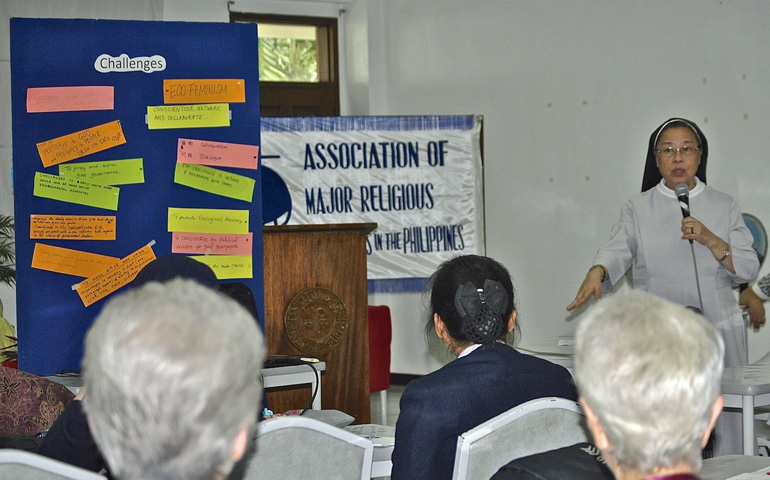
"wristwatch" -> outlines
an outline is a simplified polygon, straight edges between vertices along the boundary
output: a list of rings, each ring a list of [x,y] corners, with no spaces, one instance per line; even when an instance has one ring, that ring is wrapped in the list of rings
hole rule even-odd
[[[721,263],[724,262],[728,257],[730,254],[730,250],[729,245],[727,245],[723,253],[723,256],[719,259],[717,260]]]

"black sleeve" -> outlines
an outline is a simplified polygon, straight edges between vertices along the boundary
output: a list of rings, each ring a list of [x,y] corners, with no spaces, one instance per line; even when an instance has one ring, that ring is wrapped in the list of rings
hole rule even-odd
[[[82,402],[78,400],[73,400],[68,405],[49,430],[43,439],[38,450],[38,454],[93,471],[98,472],[106,468],[106,464],[101,455],[94,441],[88,426],[87,420],[82,408]]]

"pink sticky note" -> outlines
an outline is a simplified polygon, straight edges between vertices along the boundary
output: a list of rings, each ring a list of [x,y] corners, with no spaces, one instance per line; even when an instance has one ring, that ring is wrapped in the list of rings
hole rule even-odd
[[[181,232],[173,232],[172,241],[172,253],[196,254],[203,255],[232,255],[251,256],[253,253],[253,234],[216,234]]]
[[[258,169],[258,159],[259,147],[254,145],[239,144],[190,139],[178,138],[177,162],[222,167],[229,167],[251,169]]]
[[[44,87],[27,89],[27,113],[102,110],[114,110],[114,86],[72,86],[70,87]]]

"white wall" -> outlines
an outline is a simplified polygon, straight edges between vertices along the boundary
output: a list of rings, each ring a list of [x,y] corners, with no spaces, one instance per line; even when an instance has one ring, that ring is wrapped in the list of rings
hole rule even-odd
[[[710,141],[709,184],[734,196],[745,211],[756,215],[770,227],[770,203],[767,192],[770,167],[767,161],[765,139],[770,128],[770,97],[766,93],[770,72],[770,60],[765,53],[770,37],[765,20],[770,17],[770,3],[759,1],[726,2],[695,0],[665,1],[608,0],[573,2],[550,0],[370,0],[364,3],[369,10],[369,109],[366,114],[482,114],[485,118],[484,141],[488,254],[510,267],[518,293],[523,346],[539,344],[559,335],[571,335],[582,310],[569,316],[564,307],[572,300],[597,248],[605,241],[624,201],[640,189],[648,136],[667,117],[682,116],[699,123]],[[405,360],[415,348],[413,339],[398,339],[393,370],[401,373],[421,365]],[[417,298],[404,295],[398,330],[413,333],[410,323],[419,321]],[[750,360],[756,359],[770,348],[767,326],[759,333],[750,332]],[[352,61],[357,51],[349,51],[347,61]]]
[[[640,189],[647,138],[656,125],[674,115],[697,121],[710,141],[709,184],[734,196],[744,210],[757,216],[770,228],[770,202],[766,193],[769,176],[765,140],[770,127],[770,97],[765,93],[770,77],[770,58],[765,54],[770,34],[765,24],[770,15],[770,3],[763,0],[724,2],[717,0],[600,0],[573,2],[562,0],[405,0],[282,1],[235,0],[232,10],[300,15],[339,16],[343,30],[343,114],[399,115],[418,114],[484,114],[487,253],[510,268],[518,293],[523,346],[540,344],[560,335],[571,335],[581,312],[568,316],[564,307],[572,300],[596,250],[606,239],[624,201]],[[394,315],[393,372],[424,374],[441,364],[425,347],[419,294],[376,295],[369,302],[390,304]],[[228,21],[226,0],[156,0],[148,4],[166,20]],[[0,121],[0,210],[5,211],[9,196],[10,135],[7,48],[0,58],[0,106],[6,114]],[[8,11],[24,5],[46,17],[68,5],[99,7],[100,18],[114,18],[104,12],[132,2],[73,0],[45,1],[13,0],[0,3],[6,40]],[[750,332],[750,361],[770,349],[768,327],[758,333]]]

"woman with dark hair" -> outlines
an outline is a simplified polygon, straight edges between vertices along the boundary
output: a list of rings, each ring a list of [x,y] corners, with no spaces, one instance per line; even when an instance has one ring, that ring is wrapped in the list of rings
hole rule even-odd
[[[620,219],[612,229],[610,240],[600,248],[573,301],[566,309],[572,311],[593,296],[597,301],[626,275],[633,286],[700,312],[720,331],[725,343],[725,366],[739,366],[747,364],[747,331],[731,283],[746,283],[756,276],[759,266],[751,232],[746,226],[739,207],[733,198],[706,185],[705,172],[708,155],[708,143],[702,131],[691,121],[681,118],[671,118],[661,125],[650,135],[642,192],[630,198],[621,210]],[[719,433],[722,428],[718,425],[715,453],[731,453],[720,447]],[[677,198],[686,193],[688,203]]]
[[[430,304],[426,328],[437,335],[457,358],[438,370],[408,384],[400,400],[400,412],[397,422],[392,474],[393,479],[447,479],[452,477],[457,438],[460,434],[507,410],[532,399],[554,396],[576,400],[577,394],[569,372],[564,368],[542,359],[520,353],[506,343],[516,329],[517,315],[513,285],[507,269],[494,260],[484,256],[468,255],[454,258],[442,264],[429,280],[427,288]]]

